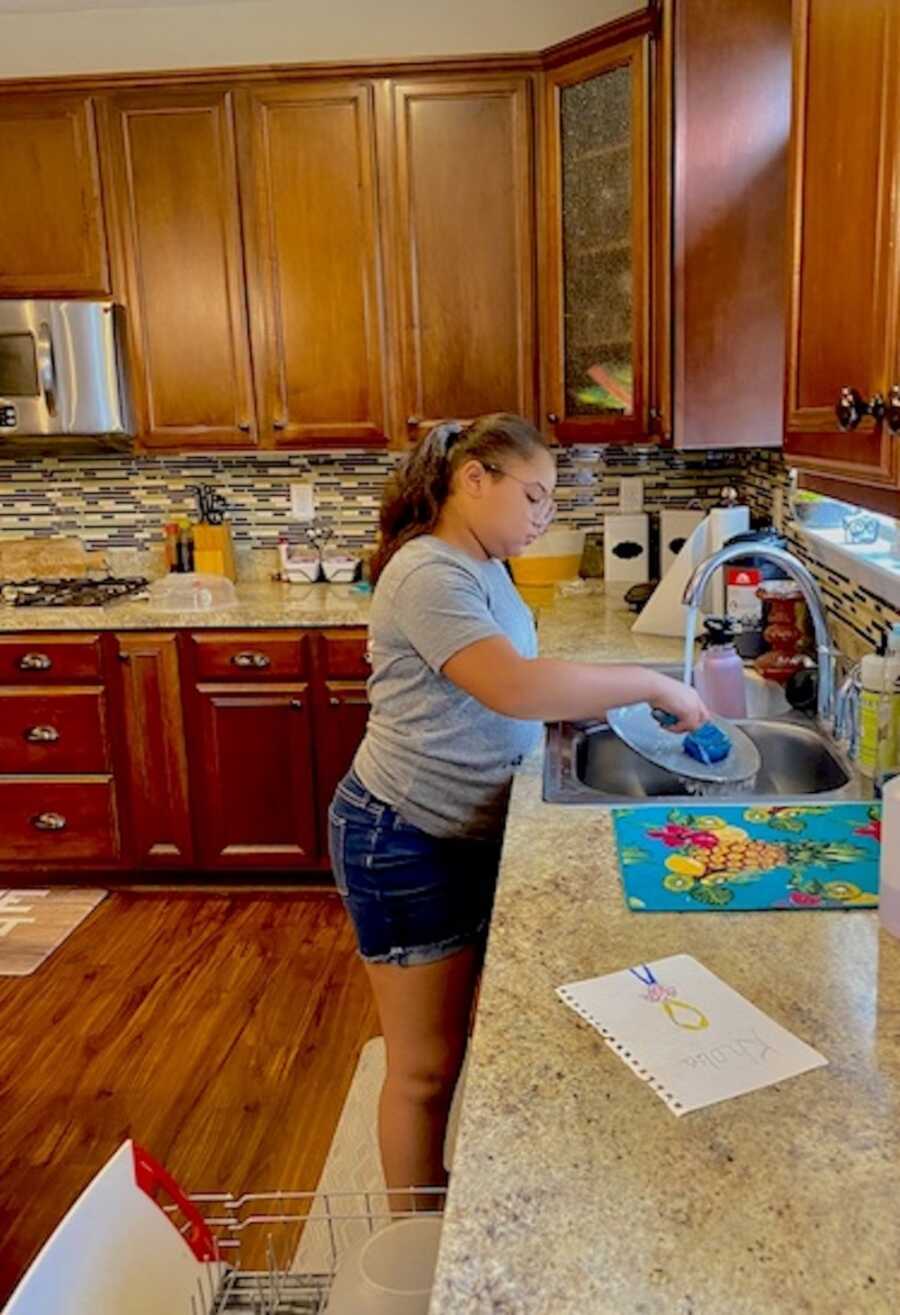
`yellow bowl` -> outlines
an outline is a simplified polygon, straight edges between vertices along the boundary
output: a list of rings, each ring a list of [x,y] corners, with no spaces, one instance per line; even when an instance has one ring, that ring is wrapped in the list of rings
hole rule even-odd
[[[581,558],[581,554],[567,554],[556,556],[526,556],[510,558],[510,566],[514,581],[522,585],[539,585],[574,579],[578,576]]]

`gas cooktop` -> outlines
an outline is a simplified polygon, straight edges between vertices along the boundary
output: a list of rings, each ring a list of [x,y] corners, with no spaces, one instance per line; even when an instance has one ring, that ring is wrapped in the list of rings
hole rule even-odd
[[[148,581],[142,577],[125,578],[107,577],[102,579],[80,578],[46,580],[34,579],[12,582],[0,582],[0,601],[6,604],[21,607],[33,606],[48,607],[81,606],[103,606],[116,600],[138,594],[147,587]]]

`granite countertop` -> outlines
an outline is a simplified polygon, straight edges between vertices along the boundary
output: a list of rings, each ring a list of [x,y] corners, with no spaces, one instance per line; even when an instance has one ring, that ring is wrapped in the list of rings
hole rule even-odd
[[[430,1315],[846,1315],[900,1310],[900,942],[880,930],[875,912],[641,914],[628,911],[622,898],[608,809],[545,805],[541,798],[541,754],[533,756],[515,782]],[[830,1065],[787,1082],[677,1118],[555,994],[555,986],[679,952],[691,953],[766,1012],[825,1054]],[[622,659],[678,657],[679,643],[631,636],[626,612],[609,599],[569,600],[543,614],[542,649],[547,655]]]
[[[101,607],[24,607],[0,606],[0,633],[51,631],[118,631],[221,628],[226,629],[362,626],[367,624],[371,595],[357,591],[352,585],[306,584],[286,584],[270,581],[238,582],[236,606],[198,611],[173,612],[157,610],[146,600],[125,598]]]

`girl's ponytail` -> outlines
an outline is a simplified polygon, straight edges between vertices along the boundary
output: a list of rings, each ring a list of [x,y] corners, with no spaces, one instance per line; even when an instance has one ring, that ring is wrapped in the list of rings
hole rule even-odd
[[[381,503],[379,543],[370,565],[372,584],[376,583],[387,564],[399,549],[414,538],[433,532],[438,522],[442,508],[449,495],[454,471],[464,460],[475,459],[490,463],[509,451],[528,458],[536,449],[547,446],[542,436],[527,420],[512,415],[495,414],[482,417],[467,427],[456,421],[435,426],[405,457],[387,483]]]
[[[433,428],[404,458],[386,485],[380,512],[380,540],[370,566],[372,584],[376,582],[390,558],[406,543],[416,537],[432,532],[436,525],[443,505],[449,493],[452,473],[448,450],[463,432],[463,427],[454,421]]]

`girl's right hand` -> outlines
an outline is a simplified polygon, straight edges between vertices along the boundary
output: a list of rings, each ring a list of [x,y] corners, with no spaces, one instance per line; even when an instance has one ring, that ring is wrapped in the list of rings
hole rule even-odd
[[[673,733],[689,732],[695,730],[710,718],[710,713],[694,689],[675,679],[659,674],[659,684],[652,695],[652,704],[677,717],[679,721],[665,728]]]

